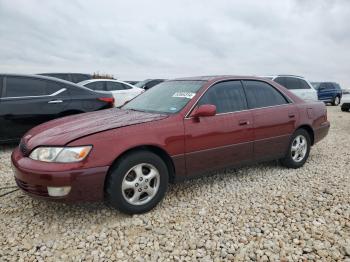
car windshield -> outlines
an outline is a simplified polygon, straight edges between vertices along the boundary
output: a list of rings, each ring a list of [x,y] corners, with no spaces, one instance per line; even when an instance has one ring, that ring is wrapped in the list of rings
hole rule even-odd
[[[155,86],[129,102],[129,103],[122,107],[124,109],[128,109],[147,112],[166,113],[171,114],[179,112],[196,94],[197,92],[202,86],[205,81],[197,81],[177,80],[169,81],[163,82]]]
[[[312,85],[315,89],[319,89],[321,83],[317,82],[313,82],[311,83]]]

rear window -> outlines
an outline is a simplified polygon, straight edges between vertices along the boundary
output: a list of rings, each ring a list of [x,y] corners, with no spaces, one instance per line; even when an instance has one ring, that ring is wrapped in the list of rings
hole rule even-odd
[[[6,90],[4,98],[5,97],[16,97],[35,96],[39,96],[46,95],[46,82],[44,81],[32,78],[18,77],[7,77],[6,80]]]

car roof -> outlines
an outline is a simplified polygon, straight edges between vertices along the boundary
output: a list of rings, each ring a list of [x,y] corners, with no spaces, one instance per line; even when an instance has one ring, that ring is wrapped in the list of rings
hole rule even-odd
[[[134,87],[134,86],[126,82],[120,80],[114,79],[88,79],[90,80],[85,80],[78,83],[76,84],[81,85],[83,85],[94,82],[106,81],[115,82],[121,83],[129,86]]]
[[[247,76],[229,75],[213,75],[211,76],[203,76],[187,77],[172,79],[173,80],[180,81],[178,80],[189,81],[215,81],[233,79],[244,79],[263,80],[267,80],[262,78],[264,77],[251,76]]]
[[[285,74],[279,74],[275,75],[268,75],[260,76],[264,78],[265,77],[269,78],[284,77],[291,77],[305,79],[305,77],[297,75]]]

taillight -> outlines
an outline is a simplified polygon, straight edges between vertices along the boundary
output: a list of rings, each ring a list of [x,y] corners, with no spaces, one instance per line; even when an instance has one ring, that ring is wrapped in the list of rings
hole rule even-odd
[[[99,98],[98,99],[98,100],[103,101],[109,103],[113,108],[115,100],[113,97],[101,97]]]

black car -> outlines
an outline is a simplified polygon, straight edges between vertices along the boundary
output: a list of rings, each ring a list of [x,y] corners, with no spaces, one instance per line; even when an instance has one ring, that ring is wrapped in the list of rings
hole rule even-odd
[[[43,74],[38,74],[40,75],[53,77],[68,81],[70,82],[77,83],[87,80],[89,80],[93,78],[93,76],[89,74],[77,73],[41,73]]]
[[[158,84],[165,81],[165,79],[146,79],[146,80],[139,82],[136,84],[134,86],[145,89],[145,90],[149,89]]]
[[[49,120],[68,115],[99,110],[114,107],[114,99],[111,93],[101,93],[82,87],[70,82],[50,77],[31,75],[0,74],[0,143],[5,143],[18,141],[23,134],[33,127]]]

